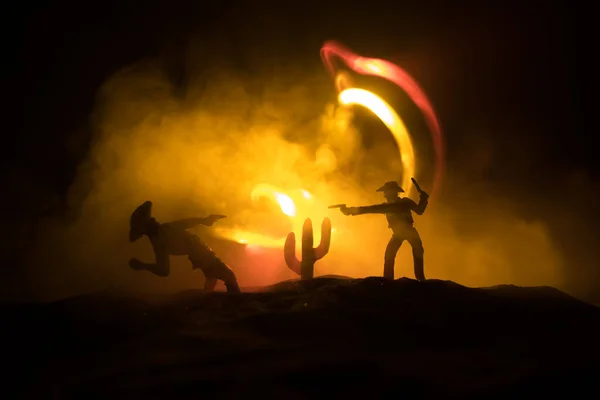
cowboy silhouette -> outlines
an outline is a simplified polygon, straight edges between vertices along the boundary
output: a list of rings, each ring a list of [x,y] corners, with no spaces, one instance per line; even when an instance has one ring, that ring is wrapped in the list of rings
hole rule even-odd
[[[412,248],[415,276],[418,281],[425,281],[424,268],[424,250],[420,236],[414,225],[412,211],[421,216],[427,207],[429,195],[420,189],[413,179],[421,198],[418,204],[406,197],[399,197],[399,193],[405,192],[395,181],[386,182],[377,192],[382,192],[387,202],[376,205],[357,207],[340,207],[341,212],[345,215],[380,214],[385,214],[389,227],[393,233],[385,251],[383,276],[387,279],[394,279],[394,269],[396,254],[405,240],[409,242]]]
[[[211,226],[217,221],[227,216],[214,214],[204,218],[189,218],[161,224],[151,217],[152,202],[146,201],[133,212],[130,219],[129,241],[133,243],[145,235],[149,238],[155,253],[156,263],[146,263],[134,258],[129,261],[130,267],[135,270],[146,270],[163,277],[168,276],[170,271],[169,255],[187,255],[194,269],[198,268],[205,274],[205,279],[204,291],[213,291],[218,280],[224,281],[228,292],[240,292],[236,276],[232,269],[220,259],[216,255],[208,245],[201,241],[199,237],[186,230],[199,225]]]

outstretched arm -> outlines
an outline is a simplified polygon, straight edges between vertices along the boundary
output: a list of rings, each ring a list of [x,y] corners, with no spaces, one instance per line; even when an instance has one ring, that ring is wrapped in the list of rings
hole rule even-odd
[[[366,206],[357,207],[357,215],[366,214],[385,214],[390,212],[397,208],[397,205],[390,203],[383,203],[381,204]]]
[[[178,220],[169,223],[170,225],[175,227],[179,229],[187,229],[192,228],[198,225],[212,226],[218,219],[226,218],[226,216],[222,215],[213,214],[206,217],[200,218],[190,218]]]
[[[396,204],[390,203],[384,203],[380,204],[367,206],[353,207],[342,207],[341,210],[345,215],[351,215],[374,214],[385,214],[391,212],[398,207]]]

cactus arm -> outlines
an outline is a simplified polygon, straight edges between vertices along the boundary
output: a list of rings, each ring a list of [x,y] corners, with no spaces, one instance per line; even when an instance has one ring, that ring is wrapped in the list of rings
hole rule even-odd
[[[314,257],[315,261],[322,259],[326,255],[328,254],[330,248],[331,234],[331,221],[329,218],[325,218],[322,223],[321,228],[321,240],[319,246],[314,249]]]
[[[301,267],[300,262],[297,258],[295,252],[296,242],[294,233],[290,232],[287,237],[285,242],[284,249],[284,258],[287,265],[292,271],[299,275],[301,274]]]

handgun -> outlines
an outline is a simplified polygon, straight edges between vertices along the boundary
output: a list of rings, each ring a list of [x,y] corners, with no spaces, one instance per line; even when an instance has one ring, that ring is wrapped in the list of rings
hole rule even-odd
[[[418,184],[414,177],[412,177],[411,180],[418,192],[421,193],[422,191],[422,190]]]

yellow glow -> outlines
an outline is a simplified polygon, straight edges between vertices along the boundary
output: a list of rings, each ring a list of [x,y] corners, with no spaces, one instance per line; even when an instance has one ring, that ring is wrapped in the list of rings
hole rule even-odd
[[[319,243],[321,237],[320,226],[323,219],[328,216],[328,210],[326,205],[320,202],[316,201],[313,195],[305,189],[298,189],[290,191],[289,194],[283,192],[283,190],[273,185],[263,183],[255,186],[251,194],[251,200],[256,201],[260,198],[269,198],[278,204],[282,213],[289,217],[292,224],[292,231],[299,237],[301,236],[302,228],[304,222],[306,218],[312,218],[314,225],[313,231],[315,244]],[[215,227],[215,232],[222,237],[244,244],[259,246],[269,248],[280,248],[284,245],[287,234],[280,237],[275,237],[259,233],[236,228],[230,229]],[[332,234],[335,230],[336,229],[332,229]]]
[[[92,128],[97,135],[69,191],[69,199],[77,210],[78,219],[67,224],[48,217],[41,222],[39,242],[23,242],[30,248],[28,261],[45,268],[36,268],[31,300],[52,300],[99,289],[95,271],[103,271],[109,265],[124,265],[131,256],[150,263],[155,259],[151,244],[145,238],[131,245],[123,239],[126,219],[143,200],[152,200],[157,221],[166,222],[216,213],[228,216],[209,227],[199,226],[189,231],[210,242],[213,236],[243,244],[230,245],[215,240],[214,251],[236,271],[241,286],[266,286],[295,276],[282,259],[285,234],[294,231],[297,236],[297,254],[300,259],[302,221],[310,216],[318,246],[322,218],[330,217],[333,229],[330,253],[315,266],[315,276],[333,274],[357,277],[382,276],[384,253],[391,234],[384,216],[345,217],[338,209],[326,209],[329,205],[345,203],[352,207],[380,203],[384,198],[373,190],[392,174],[401,175],[398,152],[376,146],[363,147],[360,139],[363,134],[353,122],[352,113],[363,108],[341,106],[331,88],[313,69],[290,67],[279,73],[257,71],[251,77],[223,67],[215,71],[214,78],[197,86],[192,78],[185,101],[173,96],[172,85],[158,65],[145,61],[116,73],[98,90]],[[489,286],[503,284],[562,286],[568,265],[544,222],[523,220],[514,210],[519,206],[504,196],[493,196],[493,185],[480,176],[462,175],[458,169],[451,174],[454,182],[475,179],[463,187],[460,208],[452,202],[434,201],[423,216],[414,216],[426,250],[425,272],[427,277],[455,281],[467,286]],[[179,291],[202,285],[202,276],[192,273],[187,258],[173,259],[177,267],[167,280],[141,273],[124,280],[127,290],[152,292]],[[478,132],[468,143],[473,154],[463,161],[467,168],[484,169],[496,149],[490,148],[485,132]],[[274,197],[250,201],[254,187],[262,182],[275,185],[274,191],[288,195],[296,205],[296,217],[285,216]],[[395,277],[414,277],[410,244],[404,243],[398,254]],[[380,158],[382,154],[392,155],[395,171],[362,161]],[[422,175],[417,136],[406,119],[415,146],[417,178]],[[126,279],[130,273],[125,266],[114,273]],[[343,89],[362,87],[358,78]],[[432,191],[433,186],[421,178],[424,190]],[[302,195],[301,189],[310,191],[311,200]],[[392,102],[397,113],[404,119],[403,111]],[[386,101],[386,95],[372,89]],[[411,198],[418,199],[413,188]],[[42,191],[40,201],[48,194]]]
[[[390,105],[373,93],[363,89],[355,88],[346,88],[339,95],[339,103],[344,106],[355,104],[360,105],[368,109],[380,119],[391,132],[398,145],[403,168],[402,186],[408,197],[412,189],[410,179],[415,173],[415,158],[413,146],[410,136],[403,122]],[[251,198],[254,203],[260,198],[268,198],[278,205],[282,213],[289,217],[292,223],[292,229],[299,238],[301,234],[302,226],[306,218],[311,218],[314,224],[313,228],[315,244],[319,244],[321,233],[319,228],[322,219],[328,216],[326,205],[317,201],[311,193],[304,189],[298,189],[290,191],[285,191],[274,185],[262,183],[255,186],[251,193]],[[227,237],[240,243],[272,248],[281,248],[285,241],[285,236],[275,237],[259,233],[251,232],[239,229],[225,230],[217,229],[223,237]],[[332,228],[332,234],[336,231]]]
[[[275,238],[265,235],[258,233],[249,232],[240,230],[224,230],[220,228],[215,231],[222,236],[241,244],[253,245],[257,245],[262,247],[271,248],[278,248],[282,246],[285,241],[285,237],[281,238]]]
[[[292,199],[287,195],[283,193],[278,189],[272,185],[266,184],[260,184],[255,187],[252,192],[251,195],[252,200],[255,201],[262,197],[266,197],[271,199],[277,203],[284,214],[285,214],[293,218],[296,214],[296,208],[294,203]]]
[[[355,88],[350,88],[342,91],[339,95],[339,102],[343,105],[350,105],[355,104],[360,105],[368,109],[378,117],[386,126],[392,134],[398,145],[403,168],[403,177],[401,181],[401,185],[404,190],[407,197],[411,195],[412,187],[410,178],[414,176],[415,170],[415,159],[414,150],[411,138],[402,120],[389,104],[373,93],[363,89]]]
[[[287,195],[280,193],[275,193],[275,197],[283,213],[293,218],[296,214],[296,208],[294,203],[291,198]]]

